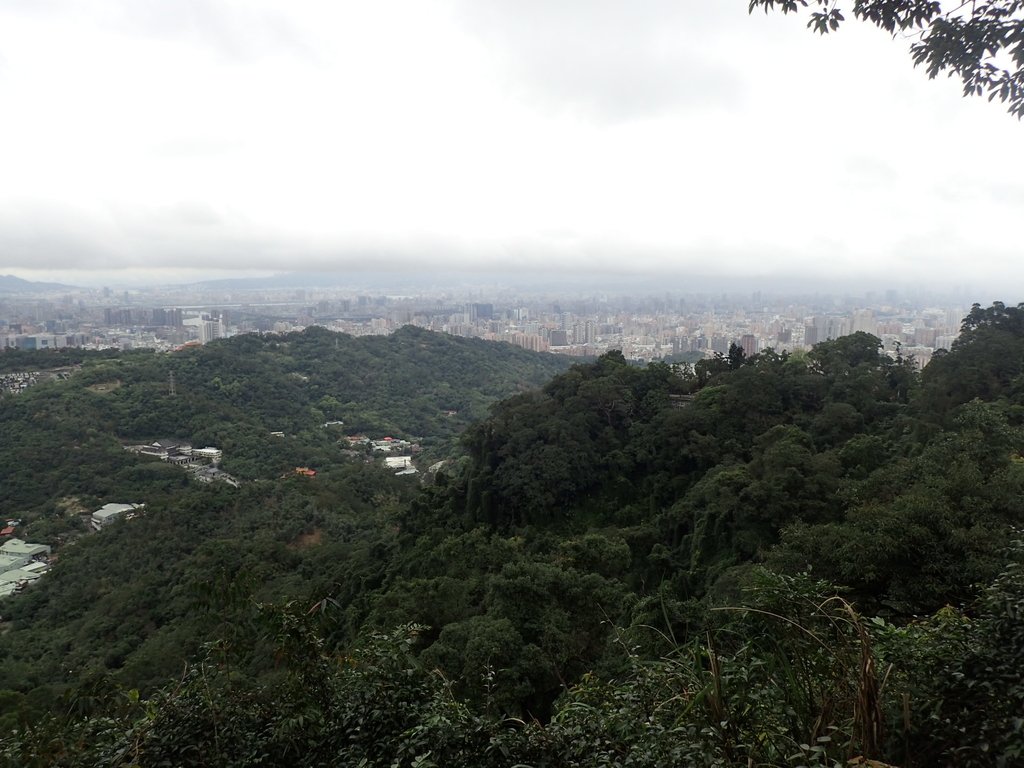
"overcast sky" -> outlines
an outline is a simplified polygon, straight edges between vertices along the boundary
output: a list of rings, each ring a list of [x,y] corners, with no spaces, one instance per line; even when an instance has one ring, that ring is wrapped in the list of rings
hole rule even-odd
[[[962,98],[958,80],[930,80],[911,64],[906,42],[857,22],[824,39],[811,35],[800,18],[746,14],[746,0],[416,0],[404,1],[0,0],[0,273],[62,281],[170,276],[352,267],[684,274],[895,280],[1018,291],[1024,283],[1024,127],[997,103]]]

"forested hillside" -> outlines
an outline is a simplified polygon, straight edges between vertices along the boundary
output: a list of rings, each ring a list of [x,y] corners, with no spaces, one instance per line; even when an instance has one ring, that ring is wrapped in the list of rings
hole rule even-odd
[[[358,577],[372,580],[383,558],[368,551],[386,549],[397,510],[417,492],[417,478],[397,478],[365,454],[349,450],[348,433],[410,437],[424,447],[424,465],[453,451],[455,435],[499,397],[540,384],[568,363],[506,345],[438,335],[409,327],[389,337],[353,338],[316,328],[283,336],[242,336],[164,356],[146,352],[55,355],[61,367],[77,361],[83,367],[68,380],[45,383],[0,400],[0,515],[23,520],[20,537],[56,546],[58,562],[44,580],[0,609],[11,622],[0,635],[0,689],[31,692],[44,703],[55,689],[91,670],[115,669],[127,683],[145,688],[163,683],[197,652],[211,625],[195,611],[197,595],[223,575],[245,571],[271,597],[334,593],[338,589],[359,590],[344,577],[351,569],[368,568]],[[222,467],[242,480],[241,487],[197,484],[179,467],[126,452],[123,445],[170,437],[223,449]],[[112,500],[146,503],[144,516],[88,536],[85,514]],[[46,367],[42,353],[0,355],[7,369]],[[316,468],[315,479],[294,476],[296,466]]]
[[[807,354],[732,354],[681,368],[657,363],[638,369],[613,352],[506,399],[463,433],[464,459],[423,488],[357,462],[321,461],[330,470],[314,479],[270,477],[271,457],[245,454],[240,474],[269,478],[240,488],[166,489],[166,501],[143,516],[75,544],[38,588],[2,605],[11,622],[0,637],[6,757],[16,765],[635,765],[839,765],[858,757],[898,765],[1017,765],[1024,757],[1024,585],[1019,527],[1024,517],[1024,307],[974,307],[955,346],[919,374],[913,361],[883,355],[877,338],[861,333],[820,344]],[[414,368],[384,383],[369,361],[317,364],[335,337],[309,332],[302,337],[238,342],[244,358],[212,370],[201,367],[233,348],[218,344],[192,367],[171,358],[145,380],[155,393],[174,364],[180,388],[219,406],[191,416],[222,443],[246,428],[285,430],[297,446],[284,464],[325,450],[320,420],[390,419],[388,387],[419,379]],[[97,413],[120,414],[123,436],[172,432],[175,404],[131,411],[121,359],[82,368],[82,383],[121,382]],[[359,416],[326,385],[335,380],[383,387],[372,417]],[[429,379],[421,409],[470,411],[479,406]],[[427,335],[407,330],[396,343],[408,360],[430,347]],[[37,402],[60,402],[54,385]],[[41,715],[59,697],[61,715]]]
[[[81,361],[81,370],[68,381],[43,384],[0,401],[0,472],[0,507],[9,515],[26,510],[49,511],[56,497],[79,497],[91,503],[115,493],[132,495],[149,491],[152,480],[181,478],[167,467],[146,465],[124,454],[122,445],[171,437],[224,450],[223,469],[245,480],[268,479],[298,465],[329,467],[341,460],[339,436],[356,433],[413,437],[426,449],[443,449],[467,424],[486,415],[488,406],[500,397],[537,386],[569,365],[563,358],[532,353],[507,345],[435,334],[409,326],[390,336],[355,338],[317,328],[286,335],[242,336],[166,355],[144,352],[86,354],[82,360],[62,354],[55,356],[59,365]],[[41,353],[10,352],[0,355],[0,366],[12,370],[42,367]],[[325,422],[345,422],[325,430]]]

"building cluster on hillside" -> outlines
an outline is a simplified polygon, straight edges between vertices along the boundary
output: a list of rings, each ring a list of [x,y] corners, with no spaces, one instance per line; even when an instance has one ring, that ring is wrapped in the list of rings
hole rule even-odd
[[[397,453],[414,452],[419,450],[419,446],[408,441],[390,436],[368,441],[372,451],[376,453]]]
[[[20,520],[7,520],[5,525],[0,531],[0,599],[21,591],[36,581],[49,570],[53,554],[51,546],[45,544],[28,542],[14,536],[20,524]],[[90,528],[96,533],[118,520],[131,519],[144,510],[145,504],[137,503],[108,503],[91,513],[88,520]]]
[[[20,591],[40,578],[49,568],[51,547],[47,545],[27,542],[18,538],[10,537],[10,533],[5,533],[0,548],[0,598],[8,596]],[[8,521],[8,525],[2,531],[14,531],[16,521]]]
[[[38,383],[39,379],[39,372],[22,372],[16,373],[0,374],[0,392],[4,392],[12,394],[17,394]]]
[[[213,447],[193,448],[189,443],[177,440],[161,439],[148,444],[124,446],[130,452],[151,457],[182,467],[189,472],[194,479],[201,483],[223,482],[234,487],[239,487],[239,481],[218,467],[223,455],[221,450]]]
[[[389,469],[395,470],[395,476],[413,475],[419,473],[413,464],[413,458],[410,456],[389,456],[384,458],[384,465]]]
[[[94,531],[99,531],[117,520],[126,519],[133,519],[137,513],[145,507],[145,504],[135,503],[107,503],[97,510],[93,512],[90,518],[90,525]]]
[[[70,368],[62,368],[53,370],[10,373],[0,373],[0,394],[17,394],[41,382],[67,378],[74,369]]]
[[[419,445],[406,440],[387,436],[380,438],[372,439],[364,435],[351,435],[344,438],[351,448],[361,447],[369,450],[371,454],[385,454],[383,461],[385,467],[396,470],[395,475],[408,475],[417,474],[418,471],[413,464],[413,455],[421,450]]]

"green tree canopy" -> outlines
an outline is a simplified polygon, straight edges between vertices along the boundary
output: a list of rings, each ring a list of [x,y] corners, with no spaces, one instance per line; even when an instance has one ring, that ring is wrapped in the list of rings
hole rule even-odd
[[[998,99],[1007,104],[1009,112],[1019,118],[1024,117],[1024,3],[1019,0],[982,0],[978,2],[941,2],[937,0],[853,0],[852,7],[834,0],[749,0],[749,9],[780,10],[784,13],[809,12],[808,27],[818,33],[825,34],[837,30],[851,11],[855,18],[872,23],[894,36],[910,37],[913,41],[910,48],[915,67],[923,65],[931,79],[942,73],[962,79],[965,95],[988,95],[989,100]]]

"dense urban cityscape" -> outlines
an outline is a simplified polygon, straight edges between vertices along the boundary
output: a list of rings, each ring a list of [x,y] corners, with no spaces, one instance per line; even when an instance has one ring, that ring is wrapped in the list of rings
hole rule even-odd
[[[897,290],[843,297],[746,294],[672,294],[631,296],[595,291],[590,295],[561,295],[504,288],[438,289],[414,293],[368,292],[337,287],[228,289],[199,286],[126,290],[96,289],[9,293],[0,298],[0,348],[40,349],[69,347],[167,350],[245,333],[289,332],[317,325],[356,336],[387,335],[406,324],[458,336],[507,342],[526,349],[590,358],[617,349],[629,360],[695,361],[740,345],[748,356],[772,348],[779,352],[808,349],[819,342],[862,331],[878,336],[890,355],[912,356],[923,367],[937,350],[948,350],[957,335],[967,304],[932,296],[909,297]]]

